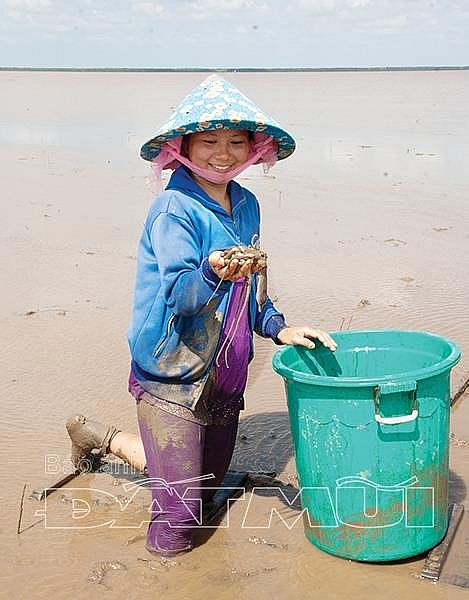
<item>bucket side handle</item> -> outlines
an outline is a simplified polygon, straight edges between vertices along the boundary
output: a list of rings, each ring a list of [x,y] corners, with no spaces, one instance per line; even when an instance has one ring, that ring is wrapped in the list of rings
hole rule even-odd
[[[406,381],[405,382],[387,383],[375,386],[373,392],[373,396],[375,411],[375,419],[379,424],[392,425],[410,422],[415,420],[418,416],[417,399],[417,381]],[[413,396],[413,407],[410,414],[391,417],[385,417],[381,416],[379,408],[379,402],[381,395],[393,393],[397,393],[400,392],[412,392]]]

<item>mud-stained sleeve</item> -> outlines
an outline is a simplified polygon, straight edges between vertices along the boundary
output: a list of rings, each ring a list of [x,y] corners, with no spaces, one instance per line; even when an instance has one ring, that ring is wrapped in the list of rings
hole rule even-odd
[[[230,282],[221,282],[218,278],[211,275],[211,268],[208,264],[207,257],[202,256],[202,242],[200,234],[189,220],[168,212],[163,212],[158,215],[151,225],[150,237],[152,245],[158,264],[164,298],[172,313],[187,316],[196,314],[205,308],[208,302],[221,298],[230,288]]]
[[[283,314],[279,312],[269,297],[264,304],[261,311],[257,312],[254,330],[259,336],[270,338],[278,344],[277,336],[279,332],[287,326],[285,319]]]

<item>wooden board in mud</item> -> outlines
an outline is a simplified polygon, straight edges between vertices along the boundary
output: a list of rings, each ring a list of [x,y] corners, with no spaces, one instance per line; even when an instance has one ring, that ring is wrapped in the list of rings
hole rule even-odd
[[[449,552],[441,573],[440,581],[464,588],[469,589],[469,514],[466,510],[463,514],[453,540],[450,546]]]
[[[450,514],[448,531],[443,541],[431,551],[427,557],[421,573],[421,577],[435,582],[438,581],[469,589],[469,515],[465,512],[463,504],[452,504],[450,507]]]

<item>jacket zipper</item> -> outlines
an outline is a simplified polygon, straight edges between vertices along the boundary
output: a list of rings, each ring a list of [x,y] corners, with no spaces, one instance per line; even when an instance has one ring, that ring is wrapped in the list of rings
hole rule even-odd
[[[175,314],[172,314],[168,321],[166,332],[166,333],[163,339],[153,352],[153,357],[155,358],[158,354],[161,349],[166,342],[169,336],[172,325],[173,322],[176,316]]]

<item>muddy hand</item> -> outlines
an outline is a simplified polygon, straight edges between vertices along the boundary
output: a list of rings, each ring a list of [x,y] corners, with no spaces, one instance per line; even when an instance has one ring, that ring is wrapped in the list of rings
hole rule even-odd
[[[310,349],[315,347],[314,339],[318,340],[326,347],[333,351],[337,349],[337,344],[328,333],[318,329],[311,328],[307,326],[298,327],[292,326],[288,326],[280,331],[277,337],[280,342],[287,345],[300,345]]]
[[[209,263],[216,275],[223,280],[235,281],[240,278],[247,276],[252,273],[253,260],[244,260],[232,259],[228,261],[223,258],[220,251],[214,251],[209,256]]]
[[[267,255],[263,252],[247,246],[234,246],[223,250],[212,252],[209,256],[209,263],[214,271],[221,279],[235,281],[242,277],[247,277],[265,268],[267,264]]]

